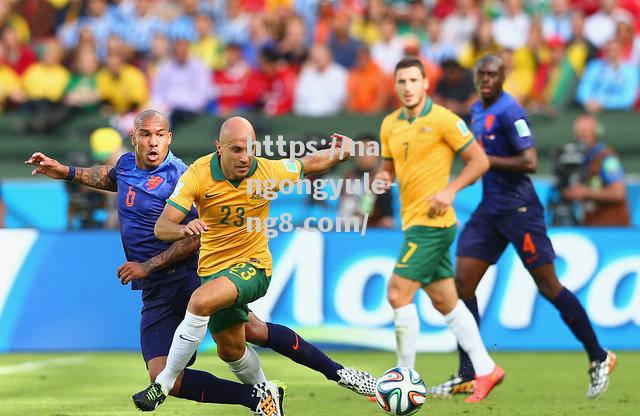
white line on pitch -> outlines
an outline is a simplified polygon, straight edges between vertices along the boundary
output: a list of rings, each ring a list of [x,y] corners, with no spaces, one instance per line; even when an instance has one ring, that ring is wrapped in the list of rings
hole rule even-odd
[[[74,357],[52,359],[37,361],[32,361],[19,364],[0,367],[0,375],[6,375],[37,370],[45,368],[75,365],[81,364],[88,359],[84,356],[72,356]]]

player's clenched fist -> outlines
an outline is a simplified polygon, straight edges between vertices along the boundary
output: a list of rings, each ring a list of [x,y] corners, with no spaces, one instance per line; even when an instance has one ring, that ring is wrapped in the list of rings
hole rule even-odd
[[[198,218],[191,221],[185,225],[184,232],[185,237],[204,234],[203,233],[208,230],[208,227],[204,221]]]
[[[36,152],[27,160],[23,163],[38,167],[32,171],[32,175],[42,174],[54,179],[65,179],[69,173],[69,168],[61,164],[56,160],[49,157],[40,152]]]
[[[447,189],[442,190],[433,195],[428,199],[430,206],[429,205],[428,216],[431,218],[433,218],[445,215],[448,209],[452,204],[455,197],[455,193]]]

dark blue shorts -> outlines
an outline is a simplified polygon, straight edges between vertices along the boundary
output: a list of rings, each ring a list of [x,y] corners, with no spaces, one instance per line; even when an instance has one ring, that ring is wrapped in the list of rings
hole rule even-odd
[[[155,357],[167,356],[170,348],[175,330],[183,319],[192,293],[200,286],[200,279],[196,274],[174,282],[142,291],[143,308],[141,313],[140,334],[141,349],[146,364]],[[197,355],[193,355],[188,365],[192,365]]]
[[[496,263],[504,251],[508,243],[512,243],[518,254],[524,266],[528,269],[535,269],[553,261],[556,256],[549,238],[544,220],[544,212],[542,207],[537,205],[531,205],[514,210],[498,214],[489,213],[481,205],[474,211],[469,220],[465,225],[459,237],[456,255],[460,257],[472,257],[487,261],[492,264]]]

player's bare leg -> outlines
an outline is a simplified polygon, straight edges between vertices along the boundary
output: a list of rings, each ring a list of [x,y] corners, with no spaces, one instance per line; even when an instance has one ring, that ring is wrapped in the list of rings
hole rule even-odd
[[[249,312],[249,322],[245,326],[246,340],[253,344],[268,348],[298,363],[321,373],[329,380],[335,381],[339,385],[367,397],[374,397],[377,378],[367,372],[343,366],[333,360],[312,344],[308,342],[288,327],[272,323],[266,323],[259,319],[254,313]]]
[[[500,383],[504,377],[504,370],[493,362],[488,353],[481,338],[478,326],[473,316],[464,303],[458,297],[454,281],[448,278],[435,281],[424,288],[431,299],[434,306],[439,312],[443,314],[449,328],[454,334],[458,342],[470,358],[475,370],[475,382],[473,394],[464,401],[471,403],[482,401],[496,385]]]
[[[456,273],[455,282],[458,294],[474,317],[479,325],[479,314],[475,292],[478,284],[491,264],[487,261],[471,257],[457,257],[456,264]],[[433,386],[429,389],[429,393],[434,396],[446,397],[457,394],[472,394],[475,382],[474,378],[475,374],[471,361],[465,351],[458,344],[459,362],[459,369],[449,379],[438,385]]]
[[[161,357],[156,357],[150,360],[147,364],[149,376],[151,382],[155,382],[158,374],[166,367],[167,356],[159,356]],[[177,377],[173,387],[169,393],[170,395],[174,396],[178,396],[181,389],[182,381],[184,372],[180,372]]]
[[[590,363],[589,374],[590,380],[587,393],[588,398],[595,399],[605,392],[608,386],[610,375],[616,364],[616,356],[613,352],[604,350],[599,343],[585,310],[573,293],[562,286],[558,279],[553,262],[529,271],[542,295],[558,309],[563,319],[574,335],[583,345],[589,357]]]
[[[416,350],[416,345],[419,333],[419,320],[417,311],[414,301],[415,294],[421,285],[419,282],[402,277],[394,273],[389,282],[387,292],[387,298],[394,311],[394,318],[396,342],[397,364],[398,367],[408,367],[412,368],[415,366]]]

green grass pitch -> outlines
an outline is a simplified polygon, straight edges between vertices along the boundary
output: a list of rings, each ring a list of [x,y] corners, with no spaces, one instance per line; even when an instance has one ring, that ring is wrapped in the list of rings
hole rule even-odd
[[[14,354],[0,355],[0,416],[116,416],[139,415],[128,397],[148,384],[144,365],[138,353],[76,353],[72,354]],[[587,361],[584,354],[575,352],[542,352],[538,353],[494,353],[493,357],[506,369],[506,381],[496,389],[484,403],[473,405],[464,403],[462,397],[447,400],[429,399],[418,415],[508,416],[519,415],[605,415],[620,416],[640,414],[639,384],[640,352],[618,352],[618,364],[608,391],[598,400],[590,401],[585,398],[587,383]],[[271,352],[261,351],[263,367],[269,378],[283,380],[289,387],[285,410],[288,416],[384,415],[376,405],[326,380],[320,375]],[[220,416],[250,415],[244,407],[192,403],[171,397],[154,413],[159,416],[195,415]],[[333,358],[345,365],[358,367],[379,374],[395,363],[395,356],[390,352],[330,352]],[[454,370],[457,364],[457,356],[453,354],[419,354],[417,369],[428,385],[440,382]],[[212,371],[219,376],[232,379],[230,372],[213,352],[200,355],[195,367]]]

